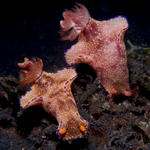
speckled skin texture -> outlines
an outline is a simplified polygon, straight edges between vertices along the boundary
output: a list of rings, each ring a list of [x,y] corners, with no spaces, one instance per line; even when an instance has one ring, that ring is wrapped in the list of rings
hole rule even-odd
[[[88,127],[88,122],[83,119],[80,115],[77,108],[76,103],[73,97],[71,90],[71,85],[73,81],[76,77],[76,72],[71,68],[67,69],[64,69],[59,71],[55,73],[48,73],[43,71],[33,84],[30,91],[28,91],[25,95],[21,97],[20,102],[21,107],[24,109],[31,106],[38,105],[42,106],[43,107],[45,111],[54,116],[57,120],[59,124],[58,130],[57,132],[61,139],[66,140],[70,140],[82,137],[86,134],[87,131],[80,131],[84,127],[86,130]],[[27,66],[23,68],[24,72],[26,69],[27,76],[30,76],[30,72],[28,72],[29,65],[27,65],[29,60],[32,67],[32,64],[34,67],[32,71],[34,70],[38,70],[34,64],[38,64],[38,62],[33,62],[28,59],[28,60],[23,63],[19,63],[19,66],[22,68],[21,66],[24,65]],[[66,131],[64,134],[59,133],[60,129],[64,129],[65,127]],[[38,59],[39,63],[43,62],[42,61]],[[43,70],[40,67],[39,70]],[[80,126],[82,126],[82,127],[80,130]]]
[[[78,4],[72,11],[68,10],[63,13],[64,20],[60,21],[61,28],[62,30],[61,34],[62,40],[69,40],[71,41],[78,37],[78,42],[71,47],[65,54],[65,57],[68,64],[72,64],[85,63],[89,64],[95,71],[103,87],[107,90],[110,95],[117,94],[123,94],[127,96],[131,95],[128,78],[128,71],[127,64],[126,51],[124,43],[124,34],[128,27],[128,24],[126,18],[120,16],[109,20],[103,21],[98,21],[90,17],[88,10],[82,5]]]

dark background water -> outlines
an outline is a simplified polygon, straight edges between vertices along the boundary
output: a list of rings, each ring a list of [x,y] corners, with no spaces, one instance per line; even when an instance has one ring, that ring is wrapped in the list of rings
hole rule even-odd
[[[0,76],[13,74],[17,76],[18,71],[17,62],[23,61],[24,56],[31,58],[36,56],[42,58],[47,69],[51,68],[51,64],[58,66],[62,66],[65,62],[63,54],[66,49],[70,47],[69,42],[61,41],[58,31],[60,30],[59,22],[62,18],[62,12],[66,9],[70,9],[74,6],[75,2],[83,3],[88,9],[92,17],[98,20],[102,20],[111,18],[120,15],[125,16],[128,20],[129,24],[129,28],[126,34],[127,39],[129,39],[135,44],[145,46],[150,46],[150,6],[146,0],[141,1],[117,0],[83,0],[77,1],[71,0],[59,1],[61,0],[49,1],[47,3],[42,1],[33,3],[28,3],[25,1],[20,1],[19,3],[11,2],[11,3],[6,1],[5,4],[0,3]]]

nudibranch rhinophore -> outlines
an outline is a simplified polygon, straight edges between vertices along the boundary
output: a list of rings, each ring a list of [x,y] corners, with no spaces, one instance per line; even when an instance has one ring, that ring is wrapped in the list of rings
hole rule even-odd
[[[110,95],[123,94],[127,96],[131,96],[128,78],[129,78],[127,63],[126,51],[124,41],[124,34],[128,27],[128,24],[126,18],[120,16],[112,19],[102,21],[98,21],[90,17],[88,10],[83,5],[79,4],[72,10],[67,10],[63,12],[64,20],[60,20],[61,31],[60,33],[62,40],[68,40],[72,41],[78,37],[78,42],[71,47],[65,54],[65,57],[68,64],[86,63],[92,67],[95,71],[103,87],[107,90]]]
[[[44,71],[42,71],[43,65],[43,61],[39,58],[37,58],[33,60],[32,61],[27,58],[25,58],[23,63],[18,63],[18,66],[21,68],[20,73],[20,82],[23,86],[24,85],[32,84],[31,89],[31,90],[27,92],[24,96],[22,96],[20,100],[20,104],[23,109],[27,108],[31,106],[38,105],[44,108],[46,112],[47,112],[52,115],[56,118],[59,124],[58,130],[57,132],[60,138],[64,140],[70,140],[82,137],[86,134],[88,127],[88,122],[81,117],[79,113],[73,96],[71,90],[71,85],[77,75],[74,69],[70,68],[66,68],[55,73],[48,73]]]

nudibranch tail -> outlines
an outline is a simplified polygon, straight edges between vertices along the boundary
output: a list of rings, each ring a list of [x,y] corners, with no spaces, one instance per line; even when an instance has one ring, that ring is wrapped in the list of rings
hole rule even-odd
[[[61,20],[60,22],[61,30],[60,34],[62,38],[62,40],[69,40],[71,41],[75,39],[80,33],[86,25],[87,24],[90,17],[90,15],[88,11],[84,5],[78,4],[77,3],[77,7],[76,5],[72,10],[67,10],[64,12],[63,13],[64,20]]]
[[[124,95],[127,96],[132,96],[132,92],[128,91],[124,91]]]
[[[77,118],[72,117],[67,123],[65,127],[59,127],[58,134],[59,135],[61,139],[66,140],[71,140],[79,138],[82,138],[87,132],[88,126],[88,122],[77,117]]]
[[[108,98],[110,99],[117,95],[122,94],[128,97],[132,96],[132,92],[126,90],[121,92],[118,90],[118,91],[114,89],[113,89],[109,91],[108,92]]]
[[[41,59],[40,58],[36,58],[31,61],[32,60],[30,60],[26,57],[25,56],[24,61],[23,63],[18,63],[18,65],[20,68],[21,69],[19,73],[20,83],[20,84],[24,85],[28,85],[34,82],[40,75],[42,71],[43,67],[43,63]]]

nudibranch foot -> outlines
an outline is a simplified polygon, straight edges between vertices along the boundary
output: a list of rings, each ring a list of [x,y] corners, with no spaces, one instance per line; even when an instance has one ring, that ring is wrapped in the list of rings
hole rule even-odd
[[[18,65],[20,68],[21,69],[19,75],[20,80],[20,84],[24,85],[28,85],[33,83],[40,75],[42,72],[43,67],[43,63],[41,59],[39,58],[34,58],[32,61],[30,60],[26,57],[25,56],[24,61],[23,63],[18,63]]]
[[[79,138],[82,138],[87,132],[88,126],[88,122],[82,119],[78,118],[75,118],[73,117],[69,120],[68,121],[66,125],[62,125],[62,126],[58,128],[58,132],[57,132],[60,138],[64,140],[68,140],[67,141]]]
[[[86,25],[88,22],[90,16],[88,10],[83,5],[79,4],[76,5],[78,6],[76,6],[71,10],[67,10],[64,12],[63,13],[64,20],[62,20],[60,21],[61,29],[60,36],[61,34],[62,40],[69,40],[71,41],[75,39],[80,33]]]

